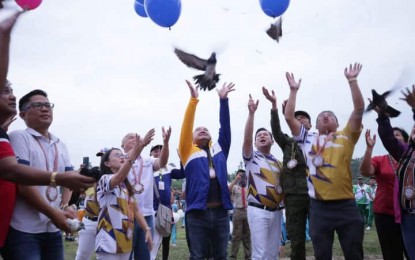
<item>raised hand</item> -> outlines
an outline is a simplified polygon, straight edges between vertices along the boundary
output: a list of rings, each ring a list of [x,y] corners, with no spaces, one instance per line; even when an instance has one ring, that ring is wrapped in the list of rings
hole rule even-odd
[[[415,85],[412,85],[412,90],[411,90],[408,88],[405,89],[405,91],[401,91],[401,92],[404,96],[404,97],[399,99],[406,101],[411,108],[415,109]]]
[[[296,81],[293,73],[286,72],[286,75],[287,81],[291,90],[299,91],[297,90],[300,88],[301,82],[303,80],[299,79],[300,80]]]
[[[168,143],[171,135],[171,128],[169,125],[169,127],[166,131],[164,127],[162,127],[162,133],[163,143],[166,143],[164,144]]]
[[[154,139],[155,134],[155,130],[154,128],[149,130],[141,141],[145,147],[146,146]],[[136,139],[137,137],[139,141],[140,139],[140,138],[137,134]]]
[[[190,92],[192,98],[198,98],[199,92],[198,93],[198,88],[192,85],[192,83],[190,81],[186,80],[186,82],[189,88]]]
[[[227,83],[224,83],[221,89],[217,89],[218,94],[221,99],[226,99],[229,92],[231,92],[235,90],[234,88],[235,84],[231,82],[232,83],[225,84]]]
[[[370,131],[371,130],[367,129],[365,135],[366,144],[368,148],[373,148],[376,142],[376,134],[373,135],[373,138],[371,138]]]
[[[262,86],[262,91],[267,100],[269,100],[272,104],[276,106],[277,102],[277,98],[276,98],[274,90],[271,91],[271,95],[269,92],[267,88],[263,87]]]
[[[250,114],[256,113],[255,112],[257,109],[259,102],[259,100],[258,100],[255,102],[252,98],[251,94],[249,94],[248,109]]]
[[[362,65],[359,63],[353,63],[355,64],[350,64],[348,68],[347,66],[344,71],[345,77],[350,81],[348,82],[355,80],[356,78],[359,74],[362,68]]]

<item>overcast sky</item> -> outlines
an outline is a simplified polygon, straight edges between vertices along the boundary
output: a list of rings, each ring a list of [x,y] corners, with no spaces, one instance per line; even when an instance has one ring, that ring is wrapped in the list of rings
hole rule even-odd
[[[156,128],[156,138],[150,145],[161,143],[161,126],[172,126],[170,162],[179,163],[176,153],[184,111],[190,96],[185,80],[199,73],[183,65],[173,53],[174,46],[207,58],[213,50],[217,52],[217,70],[221,75],[220,84],[233,81],[237,90],[229,94],[231,114],[232,142],[227,168],[231,173],[239,166],[244,126],[247,115],[248,94],[260,100],[255,119],[255,128],[269,125],[271,104],[262,96],[261,87],[265,86],[276,91],[279,108],[282,100],[288,97],[289,90],[284,73],[290,71],[303,80],[298,96],[297,107],[310,113],[314,125],[317,114],[323,110],[334,110],[343,128],[353,108],[348,84],[343,72],[347,65],[356,61],[364,65],[358,80],[365,99],[371,96],[370,89],[375,88],[381,93],[397,83],[407,87],[415,82],[415,15],[415,2],[408,0],[354,0],[350,1],[304,0],[293,0],[283,17],[283,35],[279,44],[268,37],[265,31],[274,20],[262,12],[258,0],[182,0],[181,17],[171,30],[160,27],[148,18],[142,18],[135,14],[132,0],[103,1],[99,0],[44,0],[39,8],[22,15],[13,33],[9,78],[12,82],[17,98],[36,88],[47,91],[51,102],[55,103],[54,118],[50,131],[66,143],[74,165],[79,167],[83,156],[90,156],[93,164],[99,164],[95,154],[101,147],[120,147],[122,137],[129,132],[145,133],[151,128]],[[217,91],[201,92],[195,124],[209,127],[213,139],[217,139],[219,124]],[[399,99],[399,91],[387,100],[403,114],[391,122],[410,131],[413,124],[412,115],[408,106]],[[364,116],[363,127],[376,131],[375,113],[371,113]],[[356,147],[354,157],[362,157],[366,146],[363,133]],[[9,131],[26,128],[20,118],[11,127]],[[380,141],[376,145],[374,154],[383,154],[385,151]],[[278,146],[274,145],[272,152],[281,160],[283,156]],[[289,133],[287,125],[282,121],[283,130]],[[149,146],[143,153],[149,154]]]

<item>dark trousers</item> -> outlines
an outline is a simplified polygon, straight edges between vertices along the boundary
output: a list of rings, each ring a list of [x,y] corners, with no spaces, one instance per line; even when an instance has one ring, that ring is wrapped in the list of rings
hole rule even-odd
[[[291,242],[291,259],[295,259],[302,260],[306,259],[305,240],[306,242],[306,225],[309,212],[310,200],[308,195],[299,195],[287,194],[284,201],[285,205],[286,215],[286,227],[289,238]]]
[[[364,223],[359,213],[354,199],[348,200],[322,201],[311,199],[310,208],[310,233],[313,244],[314,252],[316,260],[332,260],[332,250],[334,237],[334,233],[337,232],[339,240],[345,260],[356,260],[363,259],[363,245]]]
[[[229,225],[228,210],[221,208],[216,208],[210,209],[208,208],[204,210],[193,210],[186,213],[186,228],[188,240],[191,241],[189,246],[190,255],[190,259],[203,259],[212,258],[216,260],[219,259],[227,259],[227,248],[230,228]]]
[[[33,260],[46,260],[50,259],[63,260],[64,256],[62,236],[60,231],[48,233],[49,232],[35,234],[22,232],[14,229],[10,227],[6,241],[2,253],[2,257],[6,260],[18,260],[22,259]]]
[[[170,239],[171,235],[167,236],[169,237],[163,237],[162,242],[162,254],[163,260],[167,260],[169,255],[170,241]]]
[[[368,204],[357,204],[358,209],[362,219],[363,219],[365,227],[366,225],[367,227],[368,221]]]
[[[394,215],[382,214],[374,213],[375,224],[376,228],[380,245],[382,251],[383,259],[386,260],[404,260],[404,246],[400,224],[395,223],[395,219]]]

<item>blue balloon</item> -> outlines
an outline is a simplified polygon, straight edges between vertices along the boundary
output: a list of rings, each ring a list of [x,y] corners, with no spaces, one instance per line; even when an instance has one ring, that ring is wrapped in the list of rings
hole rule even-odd
[[[269,16],[273,18],[277,17],[283,14],[287,9],[290,3],[290,0],[260,0],[260,5],[264,13]]]
[[[143,6],[144,4],[144,0],[135,0],[138,2],[142,4]]]
[[[146,12],[152,21],[158,25],[162,27],[170,27],[174,25],[178,20],[180,16],[181,12],[181,0],[144,0],[144,4]]]
[[[134,4],[134,7],[135,11],[139,16],[144,17],[148,17],[147,13],[146,12],[143,4],[138,0],[136,0]]]

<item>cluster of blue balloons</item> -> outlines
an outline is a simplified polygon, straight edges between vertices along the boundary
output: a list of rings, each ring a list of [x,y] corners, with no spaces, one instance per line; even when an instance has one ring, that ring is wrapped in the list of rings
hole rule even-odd
[[[135,0],[134,7],[137,14],[142,17],[148,17],[154,22],[158,25],[162,27],[167,27],[169,28],[175,24],[178,20],[180,16],[181,12],[181,0]]]
[[[260,4],[261,8],[265,14],[273,18],[281,16],[287,9],[290,3],[290,0],[260,0]]]

